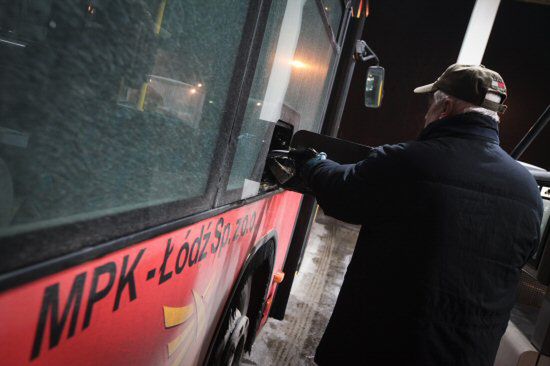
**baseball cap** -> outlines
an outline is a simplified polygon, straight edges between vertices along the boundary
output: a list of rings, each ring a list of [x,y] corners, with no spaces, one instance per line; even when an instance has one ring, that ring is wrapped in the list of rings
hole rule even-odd
[[[440,90],[447,94],[457,98],[496,112],[502,113],[506,110],[507,106],[503,104],[507,94],[506,86],[501,76],[496,72],[487,68],[482,65],[471,65],[453,64],[447,68],[443,74],[433,83],[415,88],[414,93],[431,93]],[[496,98],[490,94],[497,94]],[[500,101],[494,101],[499,99],[500,95]]]

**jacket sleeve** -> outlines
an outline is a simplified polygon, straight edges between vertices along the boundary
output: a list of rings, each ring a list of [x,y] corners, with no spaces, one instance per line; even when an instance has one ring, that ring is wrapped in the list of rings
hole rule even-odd
[[[312,161],[308,162],[302,170],[302,175],[314,193],[319,204],[327,215],[331,216],[343,221],[355,224],[363,224],[370,213],[375,212],[382,202],[383,192],[391,182],[393,175],[401,170],[398,156],[398,152],[403,149],[403,145],[399,145],[387,145],[375,148],[371,152],[365,159],[355,164],[342,165],[330,160]]]

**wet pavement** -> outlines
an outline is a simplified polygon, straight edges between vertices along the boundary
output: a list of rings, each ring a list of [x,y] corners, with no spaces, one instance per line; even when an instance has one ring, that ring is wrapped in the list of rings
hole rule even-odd
[[[317,218],[312,227],[304,258],[299,272],[295,278],[284,320],[280,321],[270,318],[256,340],[251,353],[243,358],[240,365],[288,366],[314,365],[313,356],[332,312],[348,264],[351,258],[358,233],[359,227],[343,223],[325,216],[319,211]]]

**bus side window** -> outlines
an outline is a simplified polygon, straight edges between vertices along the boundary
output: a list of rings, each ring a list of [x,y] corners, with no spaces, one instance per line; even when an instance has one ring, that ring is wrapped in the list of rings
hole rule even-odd
[[[314,0],[280,1],[272,3],[265,34],[251,92],[249,96],[242,127],[237,137],[237,148],[225,194],[217,204],[224,203],[256,195],[261,192],[260,180],[267,152],[265,146],[269,146],[274,127],[278,120],[284,120],[285,109],[298,117],[291,121],[285,121],[294,124],[294,131],[305,129],[318,132],[321,124],[337,53],[331,42],[332,36],[327,31],[320,8]]]
[[[156,0],[118,0],[93,2],[66,0],[7,0],[0,3],[0,115],[0,160],[11,176],[11,183],[6,178],[1,185],[13,187],[13,193],[0,208],[0,237],[156,206],[205,198],[217,146],[227,100],[232,97],[229,92],[250,2],[245,1],[193,0],[178,1]],[[184,210],[196,209],[196,205],[179,211],[174,219],[192,213]],[[202,207],[211,208],[213,197],[209,197]],[[212,19],[216,20],[217,27],[212,28]]]

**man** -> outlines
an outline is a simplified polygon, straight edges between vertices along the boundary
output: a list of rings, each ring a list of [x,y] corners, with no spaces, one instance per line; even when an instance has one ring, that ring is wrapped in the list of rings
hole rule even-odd
[[[513,305],[520,271],[539,241],[542,204],[536,182],[526,170],[499,147],[498,114],[505,111],[506,88],[500,75],[482,66],[452,65],[434,83],[414,89],[416,93],[430,93],[431,101],[426,116],[426,126],[416,141],[377,147],[364,160],[352,165],[340,165],[319,155],[295,154],[300,173],[314,193],[325,213],[341,220],[362,225],[358,241],[332,316],[316,353],[315,360],[319,365],[492,365]]]

